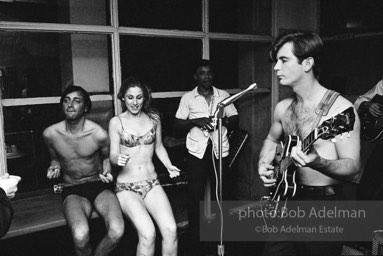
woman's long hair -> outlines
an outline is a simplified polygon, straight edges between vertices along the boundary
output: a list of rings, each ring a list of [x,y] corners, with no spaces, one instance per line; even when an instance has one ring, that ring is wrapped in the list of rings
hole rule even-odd
[[[160,113],[155,109],[151,106],[152,102],[152,98],[151,91],[148,85],[142,83],[136,78],[131,76],[124,80],[121,85],[119,92],[117,96],[120,101],[121,101],[121,106],[124,113],[127,109],[126,104],[124,100],[125,95],[129,88],[136,87],[141,88],[142,92],[143,92],[144,100],[142,108],[143,113],[147,114],[150,118],[156,120],[160,120]]]

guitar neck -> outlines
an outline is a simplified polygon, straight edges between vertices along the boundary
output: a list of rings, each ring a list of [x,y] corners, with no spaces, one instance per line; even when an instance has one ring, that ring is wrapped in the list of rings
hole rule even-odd
[[[310,148],[313,143],[317,140],[317,129],[314,129],[302,142],[302,150],[303,152],[307,152]],[[281,160],[280,165],[280,170],[284,170],[288,168],[293,162],[291,157],[290,156]]]
[[[310,148],[312,145],[317,139],[317,129],[315,129],[303,140],[302,145],[302,151],[306,153]]]

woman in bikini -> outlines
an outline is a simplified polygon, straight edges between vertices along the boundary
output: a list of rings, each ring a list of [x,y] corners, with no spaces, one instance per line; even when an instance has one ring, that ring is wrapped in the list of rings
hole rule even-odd
[[[131,220],[137,231],[139,240],[137,248],[137,255],[153,255],[155,250],[155,240],[156,234],[152,217],[157,224],[162,236],[162,255],[177,255],[177,229],[176,224],[169,200],[159,182],[152,159],[154,152],[167,169],[171,178],[178,176],[180,171],[177,167],[173,166],[163,145],[161,133],[161,124],[159,114],[151,108],[151,95],[149,89],[137,79],[130,77],[122,83],[118,96],[121,101],[123,113],[112,118],[109,124],[109,133],[111,142],[110,153],[110,160],[113,165],[120,167],[120,171],[118,175],[115,190],[124,214]]]

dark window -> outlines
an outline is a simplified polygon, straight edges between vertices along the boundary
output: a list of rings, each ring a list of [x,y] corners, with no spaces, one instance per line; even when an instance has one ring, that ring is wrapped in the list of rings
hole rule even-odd
[[[77,24],[92,25],[109,25],[108,13],[109,1],[101,0],[86,0],[76,1],[62,0],[58,1],[44,0],[36,0],[34,1],[10,1],[0,2],[0,21],[38,22],[51,23]]]
[[[190,90],[194,87],[193,70],[193,65],[202,55],[202,41],[198,40],[166,38],[153,38],[129,36],[121,36],[121,55],[122,79],[132,76],[136,76],[150,85],[153,92],[178,91]]]
[[[174,29],[198,31],[202,30],[202,0],[152,0],[148,1],[136,0],[122,0],[118,1],[119,15],[119,20],[120,26],[149,28],[164,29]]]

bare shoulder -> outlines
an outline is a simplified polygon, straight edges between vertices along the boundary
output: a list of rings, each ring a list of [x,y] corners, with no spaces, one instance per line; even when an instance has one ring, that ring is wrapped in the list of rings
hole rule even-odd
[[[340,95],[336,100],[330,110],[328,114],[330,116],[334,116],[344,111],[350,107],[354,107],[354,105],[348,100],[344,97]]]
[[[293,102],[293,98],[287,98],[277,103],[277,104],[275,108],[274,115],[275,118],[281,119],[285,114],[289,107],[292,103]]]
[[[121,127],[122,124],[120,123],[122,122],[121,119],[121,115],[117,115],[113,117],[112,117],[109,122],[109,130],[115,130],[118,128],[116,127]]]
[[[54,124],[46,128],[43,132],[43,137],[46,139],[50,139],[56,136],[60,131],[64,129],[64,121],[61,121],[61,122]]]
[[[101,140],[105,140],[108,136],[108,135],[107,131],[98,124],[92,121],[87,119],[85,123],[85,129],[89,131],[92,131],[93,136],[97,139]]]

